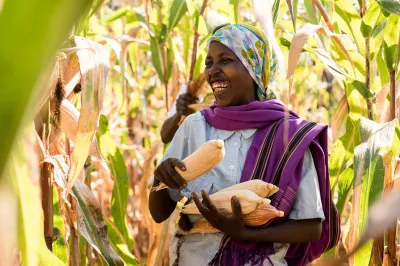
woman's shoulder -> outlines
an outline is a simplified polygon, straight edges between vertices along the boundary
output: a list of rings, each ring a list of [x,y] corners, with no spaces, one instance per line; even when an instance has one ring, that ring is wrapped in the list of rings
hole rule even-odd
[[[204,117],[201,112],[196,112],[186,117],[184,121],[184,124],[189,125],[200,123],[205,123],[206,121]]]

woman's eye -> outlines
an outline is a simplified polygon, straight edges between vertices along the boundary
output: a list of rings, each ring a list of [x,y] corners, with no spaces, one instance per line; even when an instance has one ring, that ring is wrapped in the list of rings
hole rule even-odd
[[[206,67],[210,67],[212,64],[212,62],[210,61],[206,61],[205,64]]]
[[[220,60],[222,61],[220,62],[224,63],[228,63],[232,61],[230,58],[224,58]]]

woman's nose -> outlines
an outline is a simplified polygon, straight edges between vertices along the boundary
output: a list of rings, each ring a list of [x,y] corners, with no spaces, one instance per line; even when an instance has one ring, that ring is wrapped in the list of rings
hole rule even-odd
[[[214,65],[213,63],[209,69],[209,75],[212,76],[220,72],[221,70],[218,64],[214,63]]]

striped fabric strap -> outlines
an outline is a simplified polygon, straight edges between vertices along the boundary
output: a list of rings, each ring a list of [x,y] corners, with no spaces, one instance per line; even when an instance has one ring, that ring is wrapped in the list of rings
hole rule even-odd
[[[266,168],[272,149],[272,145],[273,145],[276,134],[276,132],[278,128],[287,118],[281,118],[280,120],[276,121],[266,135],[266,137],[264,138],[262,146],[256,160],[252,175],[251,176],[251,180],[256,179],[261,179],[264,175]]]
[[[317,124],[312,122],[308,122],[299,129],[291,139],[278,165],[275,170],[275,172],[271,181],[274,185],[279,186],[281,176],[283,171],[289,160],[299,145],[307,135],[310,132],[317,126]]]

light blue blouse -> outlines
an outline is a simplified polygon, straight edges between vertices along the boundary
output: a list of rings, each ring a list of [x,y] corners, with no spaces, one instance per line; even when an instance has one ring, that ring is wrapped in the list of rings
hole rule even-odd
[[[212,194],[222,189],[233,185],[239,183],[248,150],[253,140],[256,129],[252,129],[233,131],[229,131],[217,129],[208,124],[201,113],[196,113],[187,117],[176,133],[162,160],[169,158],[177,158],[182,160],[192,153],[202,144],[207,141],[217,139],[223,140],[225,145],[225,157],[217,167],[200,177],[188,183],[187,187],[182,190],[168,189],[170,197],[176,201],[181,200],[185,196],[189,198],[192,192],[198,193],[202,190]],[[302,177],[293,208],[288,217],[295,220],[318,218],[325,219],[322,207],[317,174],[311,154],[309,150],[305,154],[303,165]],[[186,236],[184,241],[180,249],[180,254],[179,265],[202,266],[206,265],[214,256],[218,249],[223,233],[216,233],[214,234],[194,234]],[[284,257],[290,244],[278,243],[274,243],[275,254],[270,257],[275,266],[287,265]],[[170,261],[171,265],[176,260],[177,245],[178,239],[173,237],[170,250]],[[190,216],[192,221],[198,220],[201,217],[195,216]],[[269,261],[265,261],[263,265],[270,265]]]

